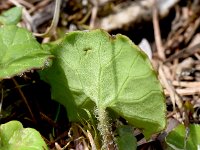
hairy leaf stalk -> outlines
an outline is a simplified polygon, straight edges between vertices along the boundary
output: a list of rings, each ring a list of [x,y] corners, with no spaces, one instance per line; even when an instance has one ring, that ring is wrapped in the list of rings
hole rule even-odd
[[[113,141],[113,136],[111,128],[111,124],[109,123],[109,119],[107,111],[103,108],[101,108],[101,107],[97,109],[97,118],[99,122],[98,125],[98,130],[99,130],[102,137],[102,149],[107,150],[112,150],[116,149],[115,146],[114,139]]]

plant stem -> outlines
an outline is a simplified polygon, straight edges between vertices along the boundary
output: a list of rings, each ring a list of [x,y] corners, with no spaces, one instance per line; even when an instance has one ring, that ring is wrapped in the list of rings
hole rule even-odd
[[[51,24],[49,28],[46,28],[48,29],[44,32],[46,33],[40,33],[42,34],[38,33],[34,33],[35,36],[42,37],[49,36],[55,32],[59,19],[60,13],[61,0],[56,0],[55,9],[53,19]]]
[[[111,124],[109,122],[109,118],[107,113],[105,109],[100,107],[101,108],[98,108],[97,112],[98,116],[97,118],[99,122],[98,125],[98,130],[99,130],[102,137],[102,149],[109,150],[113,150],[115,149],[115,145],[113,139],[113,137],[111,129]]]

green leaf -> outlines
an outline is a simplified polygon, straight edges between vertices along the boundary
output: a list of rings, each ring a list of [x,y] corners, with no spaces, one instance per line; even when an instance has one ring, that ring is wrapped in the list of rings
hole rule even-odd
[[[70,120],[76,119],[77,113],[79,108],[85,108],[91,111],[94,109],[94,105],[96,105],[98,109],[105,110],[108,108],[124,118],[131,124],[143,130],[144,133],[147,138],[153,133],[157,132],[163,129],[166,123],[165,116],[165,107],[163,91],[156,74],[151,65],[146,55],[126,37],[122,35],[110,36],[102,30],[95,30],[90,32],[78,31],[67,34],[63,41],[53,52],[56,58],[53,63],[52,67],[42,73],[42,78],[48,82],[49,82],[52,88],[52,97],[64,105],[67,109],[68,115]]]
[[[128,126],[122,126],[117,129],[118,131],[119,137],[117,138],[117,142],[119,150],[136,150],[137,148],[137,141],[134,135],[133,136],[132,127]]]
[[[18,121],[10,121],[10,122],[0,125],[0,144],[1,150],[46,150],[48,149],[46,144],[42,138],[40,134],[37,130],[30,128],[23,128],[22,124]]]
[[[4,24],[5,25],[16,25],[20,20],[22,16],[22,8],[20,7],[14,7],[4,12],[0,15],[0,23]]]
[[[43,50],[39,43],[36,40],[27,30],[13,25],[9,25],[11,26],[4,26],[0,28],[0,80],[4,78],[9,78],[15,75],[21,74],[26,71],[28,71],[32,69],[45,68],[43,67],[47,64],[48,66],[48,59],[51,55],[49,54],[50,52]]]
[[[175,129],[170,132],[166,138],[166,141],[169,146],[176,150],[198,150],[199,147],[200,149],[200,126],[196,124],[190,124],[189,127],[189,134],[186,141],[186,128],[183,124],[179,124]]]

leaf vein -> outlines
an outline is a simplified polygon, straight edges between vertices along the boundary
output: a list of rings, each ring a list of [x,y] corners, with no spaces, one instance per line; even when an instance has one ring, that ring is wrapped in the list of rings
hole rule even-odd
[[[102,44],[102,40],[101,40],[99,45],[98,52],[98,62],[100,66],[99,67],[99,72],[98,85],[98,101],[99,102],[103,99],[100,99],[101,93],[100,85],[101,83],[102,70],[101,61],[100,51]],[[97,103],[98,104],[97,107],[98,109],[99,105],[98,103]]]
[[[118,53],[106,64],[105,65],[104,67],[106,67],[111,64],[112,64],[112,63],[121,53],[124,46],[121,46],[121,47]]]
[[[136,61],[139,56],[139,53],[133,61],[130,68],[126,78],[123,83],[121,87],[118,92],[118,93],[115,98],[116,99],[118,97],[125,85],[125,84],[131,76],[129,76],[131,70]]]

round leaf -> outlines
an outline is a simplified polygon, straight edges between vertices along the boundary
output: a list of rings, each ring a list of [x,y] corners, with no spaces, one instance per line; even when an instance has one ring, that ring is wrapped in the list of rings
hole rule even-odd
[[[125,36],[121,35],[111,36],[102,30],[96,30],[92,31],[86,32],[79,31],[67,34],[63,42],[58,47],[54,49],[55,60],[52,67],[45,73],[43,71],[43,78],[51,84],[52,88],[52,97],[66,106],[69,118],[73,120],[77,112],[77,108],[85,108],[89,110],[93,109],[94,103],[98,108],[105,109],[110,108],[119,115],[123,117],[131,124],[143,130],[146,137],[148,137],[153,133],[160,131],[165,127],[165,108],[164,97],[162,88],[152,67],[150,62],[145,54]]]

